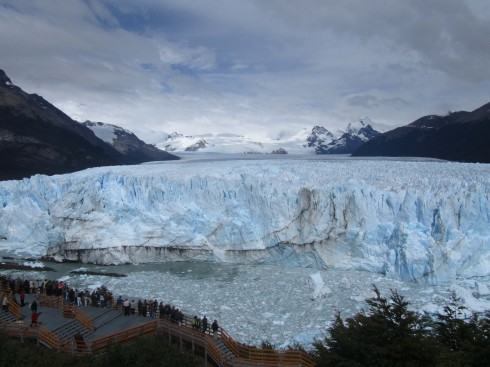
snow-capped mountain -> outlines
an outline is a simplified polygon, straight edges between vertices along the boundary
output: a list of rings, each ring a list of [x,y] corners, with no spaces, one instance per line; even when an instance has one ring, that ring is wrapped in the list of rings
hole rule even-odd
[[[314,126],[311,132],[307,137],[307,143],[308,147],[314,147],[316,151],[316,149],[321,146],[326,145],[333,141],[337,139],[342,135],[342,131],[337,131],[334,133],[330,131],[324,127],[318,126]]]
[[[176,133],[171,134],[160,132],[142,132],[136,133],[140,138],[150,144],[155,144],[158,148],[171,152],[198,151],[198,152],[217,153],[284,154],[348,154],[355,150],[359,145],[378,134],[372,127],[372,122],[366,118],[354,123],[349,123],[345,130],[339,130],[331,131],[321,126],[315,126],[311,129],[304,128],[292,135],[281,134],[276,138],[269,138],[253,139],[241,135],[221,133],[186,136]]]
[[[358,147],[377,136],[381,134],[381,133],[373,129],[371,120],[367,118],[363,118],[354,123],[349,123],[344,133],[340,137],[333,139],[329,142],[320,144],[316,147],[316,152],[319,154],[350,154],[355,151]]]
[[[37,94],[28,94],[19,87],[13,84],[4,71],[0,69],[0,179],[19,179],[37,173],[53,174],[71,172],[89,167],[117,164],[122,160],[121,155],[95,136],[90,130],[75,121]]]
[[[45,174],[54,174],[72,172],[90,167],[111,165],[140,163],[155,160],[178,159],[169,153],[161,151],[140,141],[133,135],[132,142],[124,138],[122,132],[115,132],[116,139],[108,144],[94,134],[90,129],[74,120],[40,96],[35,94],[29,94],[13,84],[4,71],[0,69],[0,179],[18,179],[40,173]],[[125,133],[128,138],[130,133]]]
[[[179,159],[165,151],[159,149],[152,145],[148,144],[141,140],[132,132],[115,125],[99,122],[86,121],[82,124],[90,129],[91,129],[98,138],[109,144],[115,149],[126,157],[127,164],[132,164],[150,161],[166,160],[171,159]]]
[[[314,148],[305,146],[308,133],[305,129],[291,136],[283,137],[280,139],[267,138],[257,139],[235,134],[227,133],[216,133],[188,136],[176,133],[169,134],[160,132],[159,136],[164,140],[157,141],[155,138],[159,133],[153,132],[137,132],[136,134],[143,140],[148,143],[154,144],[160,149],[175,153],[192,151],[205,153],[256,154],[274,154],[279,151],[291,154],[302,154],[307,153],[314,154]]]
[[[131,166],[99,167],[66,175],[50,176],[37,175],[25,180],[0,182],[0,238],[55,258],[105,264],[160,262],[189,259],[231,263],[276,264],[320,268],[353,269],[381,273],[393,278],[437,284],[454,278],[490,277],[489,214],[490,166],[444,162],[380,161],[341,159],[291,159],[283,155],[266,159],[228,160],[208,158]]]

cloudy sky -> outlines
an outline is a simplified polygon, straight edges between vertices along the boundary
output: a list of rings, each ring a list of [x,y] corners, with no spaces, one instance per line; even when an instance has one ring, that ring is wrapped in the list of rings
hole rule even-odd
[[[365,116],[376,122],[394,126],[405,125],[426,114],[444,114],[451,110],[472,110],[490,101],[490,2],[486,0],[129,0],[0,0],[0,66],[16,85],[28,92],[41,95],[75,119],[112,123],[134,131],[149,130],[195,134],[214,132],[232,132],[249,136],[266,135],[272,136],[317,125],[336,129]]]

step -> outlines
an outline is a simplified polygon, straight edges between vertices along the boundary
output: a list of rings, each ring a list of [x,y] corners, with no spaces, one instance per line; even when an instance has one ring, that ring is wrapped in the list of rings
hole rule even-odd
[[[215,340],[215,343],[218,348],[223,356],[226,358],[235,357],[234,353],[220,340],[218,339],[219,340]]]
[[[0,323],[4,321],[15,321],[17,320],[15,316],[9,312],[1,311],[0,312]]]
[[[92,331],[87,329],[80,323],[76,320],[73,320],[68,323],[52,331],[56,334],[56,335],[63,339],[72,339],[74,335],[78,332],[80,332],[84,337],[85,338],[90,336],[94,333]]]
[[[109,323],[122,316],[123,314],[117,311],[108,310],[108,311],[102,314],[101,314],[93,319],[94,324],[94,328],[97,329]]]

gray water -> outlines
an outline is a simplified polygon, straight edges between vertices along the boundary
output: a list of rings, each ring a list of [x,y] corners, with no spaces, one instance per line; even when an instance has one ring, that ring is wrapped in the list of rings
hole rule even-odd
[[[327,329],[338,310],[343,317],[349,317],[366,307],[365,299],[374,296],[373,289],[374,283],[388,298],[392,289],[405,296],[415,310],[432,313],[440,311],[449,298],[450,292],[447,288],[395,281],[382,275],[358,271],[322,270],[264,265],[232,265],[203,262],[169,262],[157,264],[107,266],[67,263],[43,263],[56,270],[51,272],[0,270],[0,273],[22,278],[55,279],[66,281],[71,287],[90,291],[105,285],[116,297],[121,296],[130,300],[153,299],[174,305],[188,315],[207,316],[209,320],[216,319],[237,341],[258,346],[264,339],[282,348],[294,343],[301,343],[308,349],[315,339],[326,335]],[[324,297],[312,298],[314,285],[309,275],[320,274],[328,290]],[[76,270],[123,274],[127,277],[71,274]]]

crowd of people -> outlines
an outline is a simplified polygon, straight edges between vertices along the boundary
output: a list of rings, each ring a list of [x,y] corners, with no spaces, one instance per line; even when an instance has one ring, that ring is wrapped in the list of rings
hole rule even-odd
[[[138,315],[144,317],[165,319],[177,323],[182,324],[186,317],[179,308],[156,300],[152,300],[140,299],[136,302],[127,298],[123,300],[121,295],[114,301],[113,295],[106,287],[102,286],[91,292],[88,290],[80,290],[72,288],[66,282],[46,279],[42,280],[23,280],[19,278],[15,279],[0,276],[2,282],[5,289],[10,289],[13,300],[23,308],[25,305],[25,294],[34,294],[35,298],[30,305],[31,313],[31,326],[37,325],[40,313],[36,312],[41,300],[41,294],[52,296],[63,297],[65,303],[75,305],[79,307],[88,307],[116,308],[120,312],[124,312],[124,316]],[[201,319],[195,315],[191,321],[192,328],[206,333],[209,329],[208,321],[206,315]],[[210,328],[213,334],[217,333],[219,327],[216,319],[214,320]],[[2,303],[2,309],[8,312],[8,298],[3,296]]]

